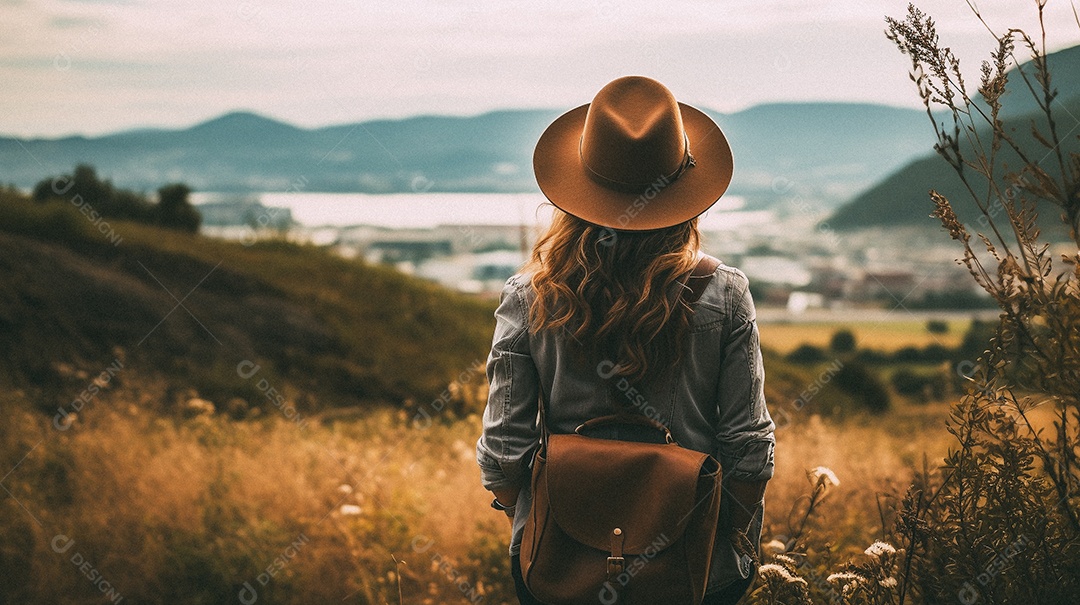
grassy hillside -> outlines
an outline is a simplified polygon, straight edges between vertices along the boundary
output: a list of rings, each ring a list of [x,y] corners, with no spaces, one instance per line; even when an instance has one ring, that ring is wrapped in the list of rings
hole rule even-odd
[[[266,403],[263,379],[292,398],[305,394],[301,406],[316,407],[319,401],[335,405],[377,401],[426,403],[440,396],[448,382],[483,358],[489,345],[492,304],[465,297],[385,269],[340,259],[316,248],[280,243],[261,243],[251,247],[129,223],[96,223],[65,202],[37,205],[8,192],[0,201],[0,351],[0,373],[13,383],[52,391],[85,387],[86,379],[121,359],[124,379],[162,377],[173,383],[184,383],[219,401],[236,396]],[[246,359],[262,367],[251,379],[240,376],[236,367]]]
[[[853,229],[875,226],[902,225],[925,225],[931,228],[938,227],[938,222],[927,217],[933,209],[928,192],[933,188],[949,198],[961,221],[973,224],[981,215],[959,178],[946,162],[933,153],[914,161],[856,197],[838,210],[828,221],[836,229]],[[1058,132],[1063,138],[1062,149],[1065,153],[1080,152],[1080,72],[1080,46],[1050,54],[1048,59],[1054,86],[1061,92],[1054,104]],[[1016,69],[1011,72],[1007,95],[1003,99],[1003,114],[1006,124],[1025,153],[1035,158],[1044,158],[1043,167],[1057,171],[1056,161],[1049,157],[1049,150],[1030,135],[1033,122],[1046,133],[1046,119],[1038,112]],[[1003,149],[998,163],[1016,168],[1020,165],[1017,156],[1011,150]],[[1056,207],[1046,206],[1041,210],[1047,214],[1044,224],[1061,228]],[[972,173],[971,177],[980,195],[984,190],[986,181]],[[980,135],[989,142],[989,129],[981,129]],[[931,126],[924,122],[922,126],[929,134]],[[1029,64],[1022,67],[1029,74],[1032,70]]]
[[[831,226],[842,230],[876,226],[903,225],[924,225],[937,228],[938,221],[928,218],[933,206],[928,193],[932,189],[937,190],[950,200],[961,221],[973,225],[981,216],[970,195],[952,168],[940,157],[933,155],[914,161],[840,208],[828,221]],[[1080,96],[1059,103],[1058,126],[1060,134],[1073,133],[1061,145],[1065,153],[1080,152],[1080,140],[1075,133],[1080,126]],[[1030,136],[1030,125],[1033,120],[1041,124],[1046,124],[1039,116],[1030,114],[1024,117],[1007,119],[1006,124],[1011,127],[1024,152],[1036,158],[1045,158],[1050,169],[1057,170],[1047,155],[1049,151]],[[1039,208],[1045,215],[1043,225],[1060,228],[1059,208],[1046,204]],[[1002,150],[1002,162],[1010,166],[1019,166],[1019,159],[1009,150]],[[985,191],[986,180],[972,173],[970,177],[980,195]],[[981,133],[988,136],[988,130]]]

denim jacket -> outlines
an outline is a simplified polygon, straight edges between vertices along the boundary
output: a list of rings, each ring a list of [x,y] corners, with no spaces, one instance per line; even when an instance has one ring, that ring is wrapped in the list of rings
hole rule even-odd
[[[763,392],[764,374],[754,307],[745,274],[722,263],[694,306],[688,348],[679,367],[665,377],[638,387],[614,375],[612,362],[602,362],[596,367],[583,367],[570,347],[572,337],[567,330],[529,331],[529,306],[535,295],[528,275],[515,275],[506,282],[495,314],[496,322],[492,348],[487,363],[489,393],[476,455],[486,489],[520,488],[511,537],[510,555],[518,554],[531,502],[531,463],[539,442],[538,401],[543,396],[547,426],[552,433],[569,433],[586,420],[630,407],[667,425],[679,445],[715,456],[721,463],[723,476],[751,482],[769,480],[773,474],[774,424],[768,412]],[[720,522],[707,591],[712,592],[753,572],[749,557],[739,556],[726,537],[732,500],[722,497]],[[756,547],[760,539],[761,507],[747,535]]]

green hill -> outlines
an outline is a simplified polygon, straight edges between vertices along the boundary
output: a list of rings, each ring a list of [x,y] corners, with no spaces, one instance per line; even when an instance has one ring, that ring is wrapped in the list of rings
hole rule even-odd
[[[862,193],[840,208],[828,221],[836,229],[846,230],[877,226],[906,225],[925,225],[929,228],[936,228],[939,223],[927,217],[933,209],[928,193],[930,189],[935,189],[949,198],[962,222],[972,223],[980,217],[978,210],[960,180],[944,160],[933,153],[912,162]],[[1061,93],[1054,103],[1058,132],[1064,139],[1062,148],[1065,153],[1080,152],[1080,67],[1080,46],[1048,55],[1053,84]],[[1007,127],[1027,154],[1043,160],[1043,168],[1057,170],[1047,149],[1031,136],[1031,126],[1033,122],[1045,131],[1045,117],[1038,112],[1030,95],[1014,68],[1011,75],[1002,113]],[[1000,161],[1016,168],[1020,159],[1010,150],[1002,150]],[[1059,223],[1056,207],[1047,207],[1043,210],[1045,225]],[[974,181],[985,188],[985,180],[973,175]],[[1022,66],[1026,73],[1033,71],[1029,63]],[[984,128],[980,134],[988,139],[988,131]]]
[[[36,204],[8,191],[0,195],[0,367],[0,379],[20,387],[41,390],[44,408],[88,386],[88,380],[119,360],[124,369],[117,374],[125,382],[183,384],[218,402],[238,396],[262,407],[273,403],[266,391],[271,386],[308,408],[381,402],[422,405],[437,399],[456,377],[483,359],[490,344],[492,303],[465,297],[385,269],[343,260],[317,248],[281,243],[262,243],[250,247],[132,223],[95,223],[67,203]],[[252,377],[240,376],[237,365],[246,360],[261,366]]]

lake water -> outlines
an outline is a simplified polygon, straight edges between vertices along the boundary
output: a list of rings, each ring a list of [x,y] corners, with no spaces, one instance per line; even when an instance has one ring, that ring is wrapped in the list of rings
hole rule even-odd
[[[290,208],[294,220],[306,227],[368,225],[390,228],[429,228],[441,225],[492,225],[511,226],[544,224],[550,220],[551,206],[541,193],[433,193],[387,194],[282,192],[269,192],[258,194],[231,194],[201,193],[193,194],[192,200],[195,204],[233,199],[258,199],[264,206]],[[726,196],[701,218],[700,226],[703,230],[722,231],[771,221],[774,217],[770,211],[742,211],[746,201],[738,196]]]

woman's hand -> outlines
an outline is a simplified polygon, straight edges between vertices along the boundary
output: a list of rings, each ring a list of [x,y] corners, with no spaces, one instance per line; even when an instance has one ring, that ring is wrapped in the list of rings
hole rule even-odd
[[[748,557],[753,561],[755,565],[759,564],[757,550],[745,532],[737,530],[733,530],[728,537],[735,551],[738,555]]]
[[[519,490],[511,488],[492,490],[495,500],[492,505],[495,509],[500,510],[505,514],[512,529]]]
[[[502,488],[491,491],[495,498],[495,499],[505,507],[511,507],[515,506],[518,498],[519,490],[518,488]]]

